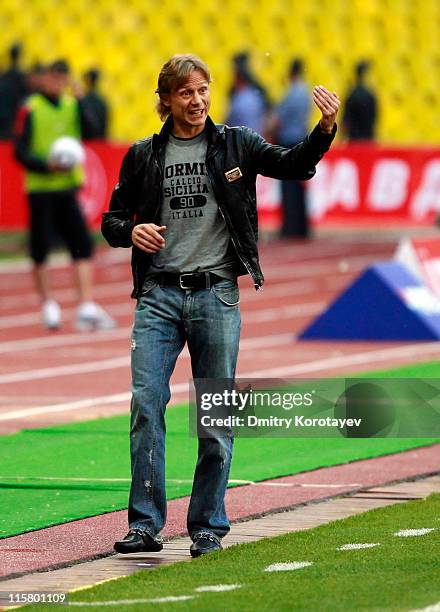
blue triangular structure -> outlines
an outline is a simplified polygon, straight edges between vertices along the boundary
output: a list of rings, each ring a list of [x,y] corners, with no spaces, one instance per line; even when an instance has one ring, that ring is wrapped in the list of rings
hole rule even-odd
[[[372,340],[424,340],[431,341],[440,339],[440,300],[401,264],[396,262],[382,262],[368,268],[310,325],[299,335],[299,339]]]

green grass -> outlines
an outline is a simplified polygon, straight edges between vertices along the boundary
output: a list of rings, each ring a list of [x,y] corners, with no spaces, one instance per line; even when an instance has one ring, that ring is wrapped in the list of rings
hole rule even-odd
[[[126,508],[128,496],[130,471],[129,466],[128,415],[48,428],[28,430],[0,438],[0,535],[4,537],[89,516]],[[231,480],[261,480],[396,452],[428,444],[437,439],[285,439],[236,439]],[[187,406],[171,408],[167,414],[167,499],[172,499],[190,494],[196,457],[196,440],[187,436]],[[97,481],[93,479],[111,479],[108,481]],[[182,480],[187,482],[177,483],[172,480]]]
[[[357,374],[351,377],[382,378],[407,378],[436,379],[440,379],[440,361],[432,361],[430,362],[425,362],[413,364],[396,368],[381,370],[377,370],[366,373]]]
[[[332,522],[323,526],[249,544],[240,545],[190,562],[182,562],[152,570],[144,570],[126,578],[108,582],[96,587],[70,594],[70,602],[92,602],[155,598],[187,595],[196,597],[192,600],[161,605],[160,609],[199,610],[282,611],[294,610],[321,611],[394,610],[399,611],[425,607],[440,600],[440,582],[438,578],[440,539],[440,495],[436,494],[422,501],[414,501],[374,510],[346,519]],[[270,563],[308,561],[314,565],[299,570],[269,573],[263,571]],[[231,592],[215,593],[198,593],[194,590],[202,585],[241,584],[241,588]],[[398,529],[435,528],[431,533],[419,537],[401,538],[393,535]],[[342,545],[349,543],[380,543],[376,548],[345,551],[336,550]],[[147,603],[137,605],[119,605],[114,608],[134,611],[145,610]],[[103,606],[93,606],[92,610],[109,610]]]
[[[0,538],[126,508],[128,496],[130,471],[129,464],[128,415],[40,429],[25,430],[16,434],[0,437]],[[231,474],[231,480],[262,480],[394,453],[438,442],[439,438],[399,439],[348,439],[344,438],[310,439],[286,438],[279,439],[259,438],[236,439]],[[190,494],[196,457],[196,440],[188,436],[188,411],[185,405],[167,410],[167,499],[173,499]],[[390,371],[373,373],[374,377],[395,376],[439,377],[439,363],[430,363]]]

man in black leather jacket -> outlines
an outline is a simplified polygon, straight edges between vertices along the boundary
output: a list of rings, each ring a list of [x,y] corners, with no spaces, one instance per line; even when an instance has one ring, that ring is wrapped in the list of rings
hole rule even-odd
[[[123,159],[119,180],[112,195],[109,211],[103,215],[102,232],[111,246],[132,248],[133,296],[137,301],[132,339],[132,365],[131,444],[132,478],[128,513],[129,531],[125,538],[115,543],[115,550],[121,553],[162,550],[162,543],[158,535],[165,523],[166,509],[164,458],[165,436],[164,412],[170,397],[169,381],[178,356],[187,341],[194,379],[234,379],[241,325],[237,276],[249,273],[257,290],[265,281],[258,260],[257,240],[258,234],[255,183],[257,174],[283,179],[305,180],[313,177],[316,165],[330,146],[336,131],[335,119],[339,106],[338,96],[321,86],[314,88],[313,99],[322,113],[321,120],[308,137],[291,149],[271,145],[249,128],[215,125],[208,115],[210,106],[210,73],[205,63],[193,55],[179,55],[172,58],[163,66],[158,79],[158,112],[165,123],[160,133],[135,143]],[[230,531],[224,501],[232,454],[232,438],[212,435],[199,438],[198,457],[188,515],[188,530],[193,542],[190,551],[193,557],[221,549],[221,538]]]

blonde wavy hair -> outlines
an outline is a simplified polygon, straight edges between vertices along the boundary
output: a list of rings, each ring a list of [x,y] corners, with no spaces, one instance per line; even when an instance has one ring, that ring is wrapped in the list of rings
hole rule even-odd
[[[158,81],[158,86],[155,92],[159,97],[156,105],[156,109],[162,121],[166,120],[170,113],[170,108],[163,103],[162,94],[169,94],[181,86],[188,78],[194,70],[199,70],[205,77],[209,84],[212,82],[210,71],[206,63],[197,56],[189,54],[180,54],[174,56],[164,64],[159,74]]]

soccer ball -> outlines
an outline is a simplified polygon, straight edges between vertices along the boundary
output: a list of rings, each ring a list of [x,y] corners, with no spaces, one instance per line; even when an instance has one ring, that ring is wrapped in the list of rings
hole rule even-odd
[[[82,144],[75,138],[68,136],[64,136],[57,139],[52,145],[49,156],[49,161],[68,170],[75,166],[83,163],[85,158],[85,153]]]

